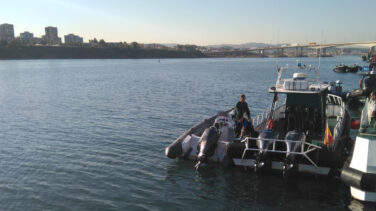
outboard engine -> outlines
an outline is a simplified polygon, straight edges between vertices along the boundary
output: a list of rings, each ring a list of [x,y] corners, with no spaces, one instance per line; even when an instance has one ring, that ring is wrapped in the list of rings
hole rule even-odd
[[[265,130],[261,132],[261,134],[257,137],[259,138],[256,143],[258,148],[260,149],[260,150],[256,158],[256,160],[254,164],[254,171],[258,173],[259,169],[265,166],[266,158],[268,153],[263,150],[269,149],[272,146],[273,142],[274,141],[262,140],[265,139],[277,139],[278,135],[278,133],[277,132],[270,129],[265,129]]]
[[[199,153],[197,158],[198,160],[197,164],[195,166],[196,170],[206,165],[207,163],[208,157],[210,157],[214,155],[218,140],[220,136],[220,133],[217,127],[211,126],[205,130],[200,139],[198,145],[198,149]]]
[[[297,152],[301,150],[301,147],[305,147],[303,145],[306,139],[306,135],[302,132],[301,132],[294,130],[295,131],[290,131],[287,133],[285,138],[287,151],[285,160],[283,166],[282,173],[283,171],[283,177],[286,178],[288,177],[292,170],[297,168],[296,161],[296,154],[292,154],[291,152]],[[295,142],[290,142],[290,141],[294,141]]]

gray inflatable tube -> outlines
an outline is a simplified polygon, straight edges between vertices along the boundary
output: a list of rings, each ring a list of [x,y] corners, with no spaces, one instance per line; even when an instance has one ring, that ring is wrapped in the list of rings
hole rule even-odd
[[[188,135],[192,135],[201,136],[205,129],[213,125],[214,122],[216,118],[224,113],[228,113],[232,110],[232,108],[224,112],[220,112],[220,113],[210,118],[204,120],[198,123],[186,131],[165,149],[165,153],[167,157],[173,159],[179,157],[182,153],[182,142]]]

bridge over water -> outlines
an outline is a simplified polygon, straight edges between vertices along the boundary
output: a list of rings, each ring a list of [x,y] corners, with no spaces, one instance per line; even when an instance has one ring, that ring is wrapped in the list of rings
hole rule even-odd
[[[327,56],[326,52],[328,48],[341,47],[345,47],[350,46],[362,48],[368,48],[372,49],[369,51],[376,51],[375,49],[376,45],[376,41],[372,41],[368,42],[356,42],[340,43],[324,44],[318,45],[320,44],[295,45],[285,46],[274,46],[259,48],[248,49],[240,50],[235,50],[231,52],[238,52],[251,53],[256,54],[260,56],[266,56],[266,52],[269,51],[273,51],[275,52],[275,56],[280,57],[285,56],[285,54],[284,53],[286,49],[292,50],[295,52],[294,56],[299,57],[304,56],[304,50],[309,49],[316,49],[316,55],[319,56]],[[228,51],[217,51],[214,53],[219,54],[223,53],[224,54],[230,52]],[[210,55],[210,53],[207,54]]]

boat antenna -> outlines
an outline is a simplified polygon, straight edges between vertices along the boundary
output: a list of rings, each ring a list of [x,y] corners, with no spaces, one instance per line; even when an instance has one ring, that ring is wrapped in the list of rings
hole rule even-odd
[[[321,31],[321,40],[319,46],[318,64],[317,70],[315,71],[316,73],[316,77],[317,83],[321,84],[320,83],[320,80],[319,73],[321,65],[321,56],[322,52],[323,38],[323,31]]]
[[[322,49],[320,44],[319,50],[318,61],[318,66],[316,72],[315,70],[316,74],[316,79],[319,84],[320,81],[319,74],[321,62],[321,53]]]
[[[278,46],[278,42],[276,46],[276,51],[277,51],[275,59],[276,59],[276,67],[277,71],[279,71],[279,67],[278,58],[278,50],[279,52]]]
[[[280,51],[279,46],[279,28],[277,31],[277,37],[276,52],[276,66],[278,73],[279,71],[279,62],[278,64],[279,58],[279,49]]]

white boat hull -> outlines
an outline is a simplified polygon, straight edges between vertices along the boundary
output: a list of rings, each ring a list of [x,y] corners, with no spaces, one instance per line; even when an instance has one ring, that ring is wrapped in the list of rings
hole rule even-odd
[[[350,187],[350,191],[353,198],[361,201],[374,202],[376,202],[376,192],[369,192],[365,191],[352,187]]]
[[[344,182],[350,185],[350,190],[352,197],[358,200],[370,202],[376,202],[376,191],[374,182],[376,177],[376,140],[371,139],[358,136],[356,139],[352,158],[349,167],[345,168],[342,173],[341,177]]]
[[[322,175],[328,175],[330,171],[330,168],[326,167],[316,167],[312,165],[304,164],[299,164],[298,167],[297,171],[301,173],[306,173]],[[256,161],[255,159],[233,159],[235,165],[240,166],[249,167],[253,168]],[[274,170],[278,170],[282,171],[283,169],[283,162],[276,161],[272,161],[271,169]]]

